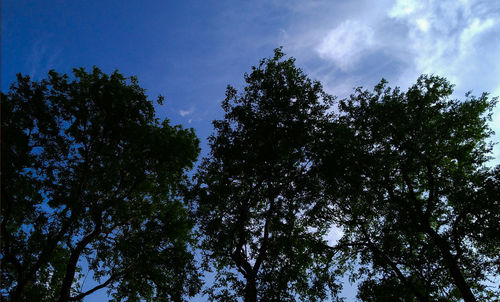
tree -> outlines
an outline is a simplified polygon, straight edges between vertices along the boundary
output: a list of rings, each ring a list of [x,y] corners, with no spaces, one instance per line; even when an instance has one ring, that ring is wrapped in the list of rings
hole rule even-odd
[[[214,286],[208,290],[210,300],[233,301],[240,297],[247,301],[293,301],[299,297],[312,301],[324,299],[328,293],[327,288],[337,290],[330,263],[331,253],[320,248],[326,231],[321,221],[313,219],[313,210],[316,199],[320,198],[317,178],[312,170],[307,146],[316,138],[316,132],[327,119],[326,109],[333,99],[322,90],[320,83],[311,81],[294,63],[294,58],[283,59],[284,54],[278,48],[272,58],[262,60],[257,68],[253,66],[251,74],[245,74],[246,86],[242,94],[229,86],[222,104],[225,114],[224,119],[213,122],[216,132],[209,138],[210,156],[205,158],[198,171],[195,200],[206,264],[212,264],[217,273]]]
[[[47,80],[36,82],[20,75],[6,96],[2,96],[2,251],[2,287],[9,293],[8,301],[78,301],[101,288],[108,287],[115,300],[138,301],[142,299],[160,301],[182,301],[184,296],[193,296],[200,288],[199,276],[189,247],[192,242],[191,231],[193,224],[180,198],[179,191],[185,180],[184,170],[192,167],[199,151],[197,139],[192,129],[184,129],[180,126],[170,126],[167,119],[161,123],[155,118],[154,107],[134,77],[127,79],[117,72],[107,75],[95,67],[90,74],[83,69],[74,69],[74,80],[50,70]],[[100,284],[84,292],[82,286],[88,272]]]
[[[342,226],[345,234],[336,247],[359,261],[359,276],[363,278],[358,297],[365,301],[378,301],[397,300],[411,301],[458,300],[473,301],[494,296],[493,288],[488,287],[488,278],[499,276],[500,236],[497,228],[500,216],[498,168],[488,168],[486,164],[491,147],[486,140],[492,132],[486,125],[496,100],[489,100],[486,93],[477,98],[467,94],[465,101],[451,100],[452,86],[443,78],[435,76],[421,76],[407,92],[389,88],[384,80],[371,92],[358,88],[353,95],[340,103],[338,117],[330,126],[325,142],[317,150],[326,192],[330,197],[330,209],[324,216],[330,216],[335,224]]]

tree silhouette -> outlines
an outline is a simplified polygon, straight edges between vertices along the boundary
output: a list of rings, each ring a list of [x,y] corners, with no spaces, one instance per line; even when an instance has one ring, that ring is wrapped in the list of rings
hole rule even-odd
[[[360,298],[366,301],[404,300],[431,301],[438,300],[457,301],[461,298],[467,301],[485,300],[495,294],[487,285],[487,277],[498,276],[500,239],[498,229],[500,219],[498,169],[487,168],[486,164],[491,147],[486,141],[492,131],[486,125],[496,100],[489,100],[486,94],[476,98],[468,94],[464,101],[451,100],[452,86],[445,79],[435,76],[421,76],[415,84],[405,92],[389,88],[383,80],[373,92],[357,89],[353,95],[340,103],[340,112],[335,122],[331,123],[324,145],[318,147],[326,193],[331,201],[328,214],[336,224],[342,226],[345,234],[336,247],[358,260],[361,266],[358,273],[365,280],[360,287]]]
[[[7,96],[2,96],[2,254],[2,286],[9,294],[8,301],[77,301],[103,287],[108,287],[116,300],[136,301],[156,297],[161,300],[182,301],[184,296],[196,294],[200,287],[199,274],[194,266],[193,257],[189,251],[193,221],[189,217],[177,193],[185,178],[184,171],[192,166],[199,152],[197,139],[192,130],[170,125],[167,120],[160,124],[154,115],[154,108],[135,78],[127,79],[117,72],[107,75],[95,68],[89,74],[83,69],[74,69],[74,78],[51,71],[47,79],[36,83],[20,75]],[[84,292],[80,282],[88,269],[99,284]]]
[[[209,140],[211,151],[210,156],[204,160],[197,174],[196,203],[206,262],[213,265],[217,273],[214,286],[208,292],[211,300],[232,301],[241,296],[246,301],[294,301],[298,296],[314,302],[326,298],[328,288],[337,290],[330,264],[331,253],[322,249],[325,226],[321,221],[313,219],[312,213],[316,199],[320,198],[317,178],[311,168],[308,146],[316,137],[316,133],[327,120],[326,110],[333,99],[323,91],[320,84],[309,79],[295,66],[293,58],[283,59],[284,54],[278,48],[272,58],[262,60],[258,67],[253,67],[251,73],[245,75],[246,85],[243,92],[239,94],[234,88],[228,86],[225,100],[222,105],[225,115],[223,120],[214,121],[215,133]]]

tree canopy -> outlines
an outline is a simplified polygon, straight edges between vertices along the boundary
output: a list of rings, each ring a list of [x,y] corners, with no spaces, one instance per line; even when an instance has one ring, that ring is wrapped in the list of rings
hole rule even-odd
[[[245,76],[246,85],[243,92],[239,93],[232,87],[227,88],[225,101],[221,104],[225,114],[224,119],[214,121],[215,134],[208,140],[211,150],[210,156],[205,158],[197,174],[196,206],[202,237],[202,249],[206,255],[206,261],[216,269],[216,282],[209,292],[210,300],[233,301],[239,296],[247,301],[294,301],[299,297],[309,301],[323,300],[327,295],[327,289],[337,290],[330,264],[330,252],[321,248],[326,225],[314,219],[310,212],[319,197],[318,180],[312,171],[308,147],[316,137],[316,133],[327,120],[327,109],[333,98],[324,92],[320,83],[309,80],[300,69],[295,66],[293,58],[283,59],[284,54],[277,48],[274,57],[263,60]]]
[[[9,294],[8,301],[78,301],[100,288],[108,287],[114,300],[138,301],[142,299],[160,301],[183,301],[184,297],[196,294],[200,287],[199,273],[196,269],[190,249],[192,222],[178,193],[186,178],[184,172],[192,166],[199,152],[198,141],[193,130],[170,125],[168,119],[160,123],[155,117],[154,107],[135,77],[126,78],[117,72],[107,75],[95,67],[89,74],[83,69],[74,69],[74,78],[51,71],[46,79],[36,82],[20,74],[7,95],[2,95],[2,222],[2,286]],[[98,285],[84,291],[83,284],[89,271]]]
[[[201,291],[203,271],[215,270],[214,281],[204,291],[210,301],[339,301],[340,281],[347,271],[358,284],[359,301],[495,301],[500,294],[497,283],[500,276],[500,166],[492,166],[489,122],[496,100],[485,93],[478,97],[468,93],[463,100],[452,99],[453,85],[440,76],[422,75],[407,91],[389,87],[384,79],[372,91],[357,88],[349,98],[338,101],[324,90],[320,83],[311,79],[277,48],[273,56],[262,60],[244,76],[246,86],[239,92],[229,85],[222,106],[224,118],[213,121],[214,132],[207,141],[211,152],[201,162],[191,184],[186,174],[196,160],[200,149],[194,131],[155,118],[154,106],[134,77],[126,78],[117,72],[108,75],[95,68],[90,73],[76,68],[72,77],[51,71],[47,79],[36,82],[20,74],[7,95],[2,95],[1,198],[2,290],[8,301],[78,301],[102,288],[107,288],[113,301],[183,301]],[[341,238],[328,245],[327,234],[333,227],[342,230]],[[202,268],[194,260],[194,252],[202,254]],[[96,285],[84,285],[89,274]]]
[[[498,224],[500,220],[498,169],[486,166],[492,146],[486,141],[492,132],[487,125],[495,101],[488,98],[487,93],[477,98],[468,93],[463,101],[451,99],[452,85],[443,78],[423,75],[406,92],[390,88],[384,80],[372,91],[358,89],[347,99],[340,102],[338,117],[332,122],[326,144],[319,147],[324,188],[329,196],[332,221],[343,228],[344,235],[337,245],[359,262],[358,276],[364,280],[360,287],[359,298],[365,301],[403,300],[408,301],[467,301],[486,300],[496,295],[488,279],[499,274],[500,242]]]

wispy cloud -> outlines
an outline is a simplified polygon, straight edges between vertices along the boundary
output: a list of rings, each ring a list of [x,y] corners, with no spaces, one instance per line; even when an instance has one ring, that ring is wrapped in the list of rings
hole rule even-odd
[[[25,63],[29,72],[29,76],[33,79],[37,80],[40,78],[45,77],[46,73],[51,69],[55,69],[57,66],[57,62],[61,52],[57,49],[49,48],[50,44],[49,40],[51,39],[51,35],[47,35],[42,37],[35,41],[31,54],[26,60]]]
[[[358,63],[359,59],[366,53],[376,48],[373,29],[369,26],[358,21],[352,20],[346,20],[327,34],[316,49],[322,59],[333,61],[339,68],[345,71],[350,69],[354,64]]]
[[[403,17],[405,17],[413,13],[418,9],[422,9],[422,2],[410,0],[398,0],[394,6],[389,10],[389,16],[396,18]]]
[[[305,61],[311,73],[328,81],[327,77],[335,83],[324,83],[328,86],[337,86],[343,78],[358,79],[362,82],[353,85],[373,83],[375,78],[385,77],[402,86],[410,85],[420,73],[433,73],[447,77],[458,86],[469,85],[468,89],[493,91],[497,85],[494,79],[498,79],[500,74],[500,62],[496,57],[500,50],[500,5],[499,1],[463,0],[444,0],[440,1],[418,0],[376,1],[355,0],[348,3],[340,3],[329,1],[313,1],[311,5],[292,1],[293,5],[280,4],[290,10],[294,20],[288,26],[282,29],[281,43],[291,50],[291,54]]]
[[[418,1],[398,0],[388,14],[389,18],[408,27],[406,40],[408,47],[402,51],[413,58],[412,63],[399,75],[399,84],[404,85],[413,81],[415,77],[422,73],[431,73],[447,77],[456,87],[457,97],[463,97],[465,91],[471,90],[477,95],[484,91],[491,92],[493,96],[498,96],[500,92],[500,61],[497,56],[500,51],[500,21],[500,3],[496,1],[487,2],[483,1]],[[491,139],[498,143],[500,136],[500,109],[496,108],[491,126],[497,134]],[[500,163],[500,146],[496,145],[493,151],[496,163]]]
[[[400,86],[404,89],[414,82],[420,74],[425,73],[443,76],[456,85],[456,97],[463,98],[465,92],[471,90],[477,96],[484,91],[489,92],[494,96],[500,93],[500,61],[498,57],[500,47],[500,1],[468,0],[381,0],[376,2],[364,0],[355,0],[347,2],[327,1],[318,0],[310,2],[274,0],[277,5],[289,10],[291,18],[288,26],[283,26],[280,44],[284,45],[287,52],[296,57],[309,75],[321,81],[330,93],[343,97],[347,96],[355,86],[371,87],[383,77],[389,80],[390,84]],[[500,108],[494,115],[493,129],[500,134]],[[500,146],[496,147],[495,156],[500,160]]]
[[[187,110],[179,110],[179,112],[178,112],[180,116],[184,117],[192,114],[194,110],[192,107],[191,109]]]
[[[491,39],[494,35],[493,31],[500,31],[497,20],[500,16],[499,10],[487,9],[487,4],[476,1],[420,1],[400,0],[388,11],[388,17],[393,21],[401,24],[407,28],[405,39],[407,43],[405,48],[400,52],[413,59],[405,72],[406,81],[421,73],[433,73],[445,76],[459,86],[465,83],[475,85],[478,79],[484,77],[485,73],[483,63],[490,58],[493,51],[499,52],[500,43],[488,43],[487,39]],[[495,67],[485,72],[499,74],[498,66],[491,66],[492,62],[488,62],[489,67]]]

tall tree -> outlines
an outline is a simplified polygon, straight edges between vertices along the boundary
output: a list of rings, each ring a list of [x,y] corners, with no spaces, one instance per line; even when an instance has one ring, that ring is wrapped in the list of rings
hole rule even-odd
[[[469,301],[491,298],[494,293],[488,286],[488,277],[499,278],[500,233],[497,228],[500,217],[500,204],[498,178],[498,169],[490,169],[486,165],[491,147],[486,141],[491,133],[487,123],[496,99],[489,100],[486,93],[477,98],[467,94],[465,101],[451,100],[452,86],[445,79],[435,76],[421,76],[416,83],[405,92],[388,87],[383,80],[373,92],[357,89],[353,95],[340,103],[340,114],[330,128],[324,144],[318,148],[318,155],[321,159],[322,175],[331,203],[324,215],[332,217],[336,224],[342,226],[345,233],[336,248],[342,248],[360,262],[359,274],[365,281],[361,284],[359,297],[366,301],[382,301],[402,299],[408,301],[460,300]]]
[[[272,58],[262,60],[258,67],[253,67],[251,74],[245,74],[246,86],[243,93],[238,93],[232,86],[227,88],[225,101],[221,104],[225,114],[224,119],[214,121],[215,133],[208,139],[211,150],[210,157],[204,159],[197,174],[196,204],[206,261],[214,267],[217,273],[214,286],[208,292],[211,300],[233,301],[239,296],[246,301],[293,301],[299,297],[312,301],[325,299],[328,293],[327,288],[337,290],[330,269],[330,252],[320,249],[326,229],[320,221],[312,218],[311,212],[317,199],[321,198],[315,173],[311,168],[308,146],[316,137],[316,132],[327,119],[326,111],[333,98],[324,92],[320,83],[309,80],[300,69],[295,66],[293,58],[283,59],[284,54],[278,48]]]
[[[198,155],[198,140],[191,129],[183,129],[179,126],[170,126],[167,119],[161,123],[155,117],[154,107],[134,77],[127,79],[117,72],[107,75],[96,68],[89,74],[83,69],[74,69],[74,78],[51,71],[47,79],[36,82],[20,75],[7,96],[2,96],[2,197],[2,288],[8,292],[8,301],[78,301],[97,290],[106,287],[112,291],[115,300],[138,301],[142,299],[182,301],[184,296],[193,296],[200,288],[199,276],[194,265],[193,255],[189,251],[192,224],[178,192],[185,179],[184,171],[192,166]],[[84,291],[83,283],[90,272],[98,285]]]

